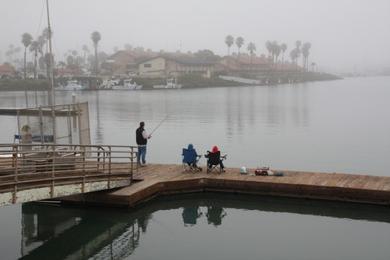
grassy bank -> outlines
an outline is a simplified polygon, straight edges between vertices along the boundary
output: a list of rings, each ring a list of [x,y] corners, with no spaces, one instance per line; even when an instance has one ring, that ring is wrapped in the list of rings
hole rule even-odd
[[[255,79],[260,80],[261,84],[259,85],[269,85],[290,83],[297,82],[324,81],[341,79],[340,77],[330,74],[325,73],[307,72],[300,72],[298,73],[270,73],[259,75],[255,75],[241,74],[236,76],[245,78],[250,79]],[[251,84],[240,83],[232,81],[222,79],[217,76],[209,78],[204,78],[198,75],[186,75],[178,78],[177,80],[180,85],[181,83],[183,88],[193,88],[216,87],[229,87],[250,85]],[[137,84],[143,85],[143,89],[153,89],[153,85],[162,85],[166,84],[166,78],[133,78]]]
[[[49,89],[49,82],[46,80],[30,80],[10,79],[4,79],[0,80],[0,91],[26,91],[24,90],[33,91],[45,91]]]
[[[270,72],[266,73],[257,74],[241,73],[234,76],[250,79],[260,80],[263,85],[280,83],[281,84],[285,83],[298,82],[322,81],[343,79],[341,77],[331,74],[327,73],[309,72]]]
[[[266,85],[281,84],[295,82],[300,82],[321,81],[342,79],[339,77],[331,74],[310,72],[284,73],[270,73],[253,75],[242,73],[234,76],[250,79],[257,79],[263,82],[259,85]],[[177,81],[185,88],[225,87],[230,87],[250,85],[222,79],[217,76],[209,78],[204,78],[198,75],[185,75],[178,78]],[[35,80],[3,79],[0,82],[0,91],[22,91],[26,90],[33,91],[44,91],[49,89],[49,82],[46,80]],[[153,89],[154,85],[166,85],[166,78],[148,78],[134,77],[133,80],[138,84],[142,85],[144,90]],[[56,79],[57,83],[66,84],[67,79]],[[80,78],[79,81],[83,82]]]
[[[246,84],[241,84],[234,82],[221,79],[217,77],[208,78],[204,78],[200,76],[196,75],[186,75],[178,78],[177,80],[178,84],[181,84],[183,88],[193,88],[216,87],[235,86],[242,85]],[[132,78],[136,83],[142,85],[144,89],[153,89],[153,85],[166,85],[166,78]]]
[[[184,88],[191,88],[212,87],[220,87],[244,85],[249,85],[247,84],[246,84],[229,81],[218,78],[220,77],[205,78],[198,76],[191,75],[187,75],[179,78],[179,82],[183,85]]]
[[[343,79],[340,77],[332,74],[326,73],[308,72],[304,72],[300,77],[298,74],[297,78],[300,79],[302,80],[300,81],[321,81],[334,80]]]

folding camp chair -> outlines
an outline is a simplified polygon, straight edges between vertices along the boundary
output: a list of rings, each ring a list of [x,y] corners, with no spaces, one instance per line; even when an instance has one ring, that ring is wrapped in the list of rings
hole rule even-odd
[[[189,150],[185,148],[184,147],[182,152],[183,160],[182,159],[183,166],[183,171],[186,172],[198,172],[202,170],[200,167],[197,167],[197,164],[201,156],[196,154],[195,150]]]
[[[223,162],[227,157],[227,155],[226,154],[222,156],[221,155],[219,150],[218,152],[212,153],[208,152],[205,156],[207,159],[208,157],[207,166],[207,173],[211,172],[215,170],[221,173],[224,171]]]

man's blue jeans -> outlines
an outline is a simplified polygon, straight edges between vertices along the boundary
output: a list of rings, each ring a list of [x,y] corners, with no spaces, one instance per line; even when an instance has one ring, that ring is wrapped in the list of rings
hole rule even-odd
[[[137,159],[137,163],[140,164],[141,160],[144,165],[146,162],[146,160],[145,160],[147,148],[146,145],[144,146],[138,146],[138,152]]]

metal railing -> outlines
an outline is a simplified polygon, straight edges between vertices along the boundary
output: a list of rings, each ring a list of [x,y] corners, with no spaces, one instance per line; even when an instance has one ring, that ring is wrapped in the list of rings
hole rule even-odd
[[[106,181],[109,190],[113,181],[127,179],[133,182],[133,173],[137,168],[136,164],[137,150],[137,146],[101,145],[63,145],[39,144],[35,145],[23,144],[0,144],[0,194],[6,192],[12,192],[13,196],[13,204],[16,200],[17,192],[22,190],[45,187],[50,187],[50,198],[54,197],[54,187],[59,185],[74,184],[81,184],[81,192],[85,192],[85,184],[100,181]]]

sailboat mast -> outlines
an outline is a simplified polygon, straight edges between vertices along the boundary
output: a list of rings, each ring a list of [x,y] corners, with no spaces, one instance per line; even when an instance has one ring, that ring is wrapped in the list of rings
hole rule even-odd
[[[49,67],[50,81],[49,101],[49,103],[50,106],[54,106],[55,105],[55,101],[54,76],[53,67],[54,57],[52,53],[52,33],[50,23],[49,6],[49,2],[50,1],[46,0],[47,12],[48,31],[49,51],[49,58],[48,63]]]
[[[49,2],[50,1],[46,0],[47,12],[48,29],[49,51],[49,62],[50,84],[50,86],[49,105],[52,106],[53,132],[53,144],[55,145],[57,140],[56,139],[56,124],[55,105],[55,101],[54,76],[53,65],[54,61],[54,57],[52,51],[52,33],[50,23],[49,6]]]

